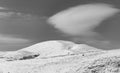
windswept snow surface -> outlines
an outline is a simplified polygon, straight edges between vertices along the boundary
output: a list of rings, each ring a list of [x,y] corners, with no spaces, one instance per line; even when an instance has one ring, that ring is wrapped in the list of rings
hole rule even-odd
[[[26,48],[24,48],[20,50],[16,51],[0,52],[0,73],[120,73],[120,68],[119,70],[120,64],[120,49],[116,50],[110,50],[108,51],[95,48],[85,44],[76,44],[70,41],[56,40],[50,40],[52,41],[47,41],[36,44]]]

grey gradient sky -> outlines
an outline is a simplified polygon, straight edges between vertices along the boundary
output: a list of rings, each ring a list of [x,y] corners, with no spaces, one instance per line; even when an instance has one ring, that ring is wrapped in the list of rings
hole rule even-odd
[[[93,3],[105,3],[114,5],[116,8],[120,8],[120,0],[0,0],[0,39],[0,49],[1,51],[12,50],[17,50],[34,44],[37,43],[48,40],[71,40],[71,37],[67,36],[64,35],[53,27],[48,24],[47,19],[58,12],[70,7],[82,4]],[[120,13],[118,13],[118,14],[108,19],[101,23],[101,25],[94,30],[99,33],[102,36],[99,36],[93,37],[100,40],[107,40],[111,42],[111,43],[107,45],[103,43],[104,44],[97,44],[93,43],[88,45],[96,46],[94,47],[105,49],[120,48],[120,26]],[[79,41],[79,43],[84,43],[83,41]],[[77,38],[79,38],[78,36]]]

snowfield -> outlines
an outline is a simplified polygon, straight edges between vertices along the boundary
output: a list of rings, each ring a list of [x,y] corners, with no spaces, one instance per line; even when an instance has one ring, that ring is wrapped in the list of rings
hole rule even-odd
[[[47,41],[36,44],[26,48],[21,49],[17,51],[0,52],[0,73],[120,73],[120,49],[112,50],[103,50],[92,47],[85,44],[76,44],[70,41],[54,40],[50,41]]]

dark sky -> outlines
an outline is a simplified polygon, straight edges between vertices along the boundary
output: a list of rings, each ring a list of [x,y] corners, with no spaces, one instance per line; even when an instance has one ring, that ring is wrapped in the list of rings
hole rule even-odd
[[[93,3],[104,3],[111,4],[117,7],[118,8],[120,8],[120,0],[0,0],[0,21],[0,50],[2,51],[11,50],[15,50],[23,48],[31,45],[36,43],[48,40],[70,40],[69,37],[63,36],[62,36],[60,32],[55,29],[51,26],[46,21],[49,17],[60,11],[70,7],[82,4]],[[110,49],[115,48],[119,48],[120,40],[120,19],[120,14],[118,14],[111,18],[110,18],[102,23],[99,27],[96,28],[96,31],[101,34],[104,38],[105,40],[109,40],[112,44],[113,45],[109,45]],[[102,48],[103,49],[104,49],[103,45]]]

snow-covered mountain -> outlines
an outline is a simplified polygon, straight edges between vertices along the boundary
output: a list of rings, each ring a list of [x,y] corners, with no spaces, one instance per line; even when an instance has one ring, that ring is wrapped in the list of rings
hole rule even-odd
[[[70,41],[56,40],[50,40],[52,41],[47,41],[36,44],[29,47],[24,48],[17,51],[0,52],[0,73],[119,73],[120,71],[119,66],[120,68],[120,49],[116,50],[108,50],[110,51],[98,49],[85,44],[77,44]]]

